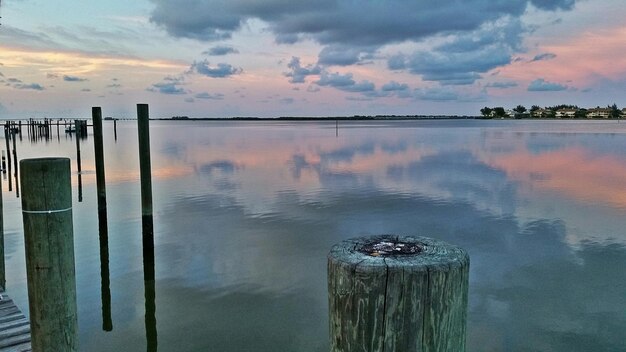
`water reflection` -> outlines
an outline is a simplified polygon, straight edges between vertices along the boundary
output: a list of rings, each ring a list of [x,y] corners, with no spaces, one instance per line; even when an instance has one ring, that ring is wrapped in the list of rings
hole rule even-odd
[[[113,326],[111,308],[110,274],[109,267],[109,254],[108,233],[107,214],[106,208],[98,211],[99,236],[100,256],[101,293],[102,307],[102,329],[105,331],[113,331]]]
[[[157,318],[162,324],[158,337],[161,350],[276,351],[327,351],[326,253],[333,244],[353,236],[386,233],[403,233],[436,237],[465,247],[472,257],[467,351],[541,351],[626,350],[622,336],[626,325],[626,279],[623,268],[626,261],[623,177],[626,173],[626,160],[619,151],[626,147],[626,126],[542,122],[524,123],[476,121],[438,122],[342,122],[340,136],[336,124],[299,123],[153,122],[151,132],[155,199],[154,218],[139,213],[138,161],[133,152],[138,147],[134,133],[121,133],[116,143],[106,144],[109,197],[110,307],[116,318],[116,331],[105,335],[88,324],[81,332],[81,345],[91,351],[141,349],[145,337],[149,351],[157,348]],[[93,179],[87,172],[81,184],[85,187],[85,205],[94,206]],[[89,287],[80,288],[79,307],[86,317],[91,309]],[[86,276],[96,271],[87,254],[76,270]],[[66,142],[55,149],[73,155],[73,143]],[[83,166],[88,171],[94,160],[85,152]],[[89,252],[92,244],[84,240],[79,250]],[[27,156],[35,151],[22,145],[19,152]],[[120,130],[131,129],[131,122],[120,121]],[[141,226],[142,237],[128,236]],[[143,261],[136,255],[143,248]],[[103,309],[107,297],[102,291]]]

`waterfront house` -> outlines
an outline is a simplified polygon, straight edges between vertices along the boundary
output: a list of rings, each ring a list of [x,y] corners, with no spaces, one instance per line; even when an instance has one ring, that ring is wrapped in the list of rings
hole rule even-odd
[[[607,119],[611,117],[611,114],[612,110],[608,108],[591,108],[593,109],[589,109],[587,114],[587,118],[603,118]]]
[[[553,111],[548,109],[541,108],[531,112],[531,116],[535,118],[544,118],[553,117]]]
[[[563,108],[565,109],[560,109],[556,111],[555,117],[558,118],[574,118],[578,110],[577,109],[567,108]]]

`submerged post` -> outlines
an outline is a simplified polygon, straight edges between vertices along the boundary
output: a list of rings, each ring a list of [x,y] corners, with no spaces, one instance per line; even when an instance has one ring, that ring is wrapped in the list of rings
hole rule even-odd
[[[441,241],[423,237],[383,235],[347,240],[333,247],[328,257],[329,318],[331,351],[336,352],[394,352],[416,352],[420,351],[455,352],[465,351],[466,322],[468,295],[469,257],[464,250]]]
[[[43,351],[78,351],[77,316],[72,214],[71,186],[70,179],[70,160],[66,158],[42,158],[38,159],[25,159],[20,162],[21,174],[21,182],[23,186],[22,205],[26,255],[27,275],[32,341],[32,350],[36,352]]]
[[[157,351],[158,344],[156,324],[155,281],[155,263],[153,225],[153,217],[151,175],[150,147],[149,130],[149,108],[147,104],[138,104],[137,107],[139,151],[142,211],[142,233],[144,280],[145,302],[145,322],[147,346],[147,352],[153,352]]]
[[[4,246],[4,237],[3,214],[3,209],[2,186],[2,179],[0,176],[0,289],[6,290],[6,272],[5,267]]]
[[[102,120],[101,107],[92,107],[92,113],[94,140],[95,161],[98,205],[99,237],[100,251],[101,287],[103,331],[112,331],[113,327],[112,322],[109,265],[108,233],[107,216],[106,191],[103,139]]]

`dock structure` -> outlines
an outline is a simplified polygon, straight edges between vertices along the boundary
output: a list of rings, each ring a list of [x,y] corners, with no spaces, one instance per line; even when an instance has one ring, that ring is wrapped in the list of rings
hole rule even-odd
[[[31,343],[30,324],[28,320],[11,299],[4,291],[0,290],[0,352],[31,352]]]

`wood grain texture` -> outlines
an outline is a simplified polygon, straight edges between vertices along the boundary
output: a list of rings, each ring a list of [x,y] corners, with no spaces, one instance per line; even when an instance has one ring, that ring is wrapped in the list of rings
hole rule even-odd
[[[408,236],[382,235],[373,237],[364,237],[347,240],[333,247],[328,257],[328,275],[330,342],[332,352],[419,352],[423,351],[436,352],[457,352],[465,350],[465,345],[469,268],[469,257],[463,249],[431,238]],[[373,241],[392,241],[418,244],[422,250],[417,254],[372,256],[358,250]]]
[[[23,188],[22,202],[29,302],[33,351],[78,351],[78,346],[75,272],[71,201],[70,160],[66,158],[43,158],[39,159],[28,159],[20,161],[21,181]],[[51,209],[52,213],[40,213]]]

